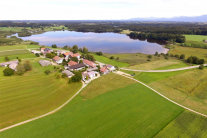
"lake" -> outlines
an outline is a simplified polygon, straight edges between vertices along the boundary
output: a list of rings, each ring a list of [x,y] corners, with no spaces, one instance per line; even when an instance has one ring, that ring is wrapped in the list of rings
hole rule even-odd
[[[31,36],[25,37],[20,37],[21,39],[26,40],[30,40],[38,42],[41,45],[51,46],[52,44],[56,44],[57,46],[62,47],[66,45],[70,46],[77,45],[80,47],[86,46],[89,50],[90,51],[94,52],[99,51],[101,51],[105,53],[135,53],[154,54],[157,50],[157,52],[162,53],[167,53],[168,50],[161,45],[156,43],[147,42],[147,41],[136,40],[130,39],[127,35],[123,34],[115,33],[97,33],[89,32],[87,33],[71,31],[50,31],[52,32],[47,32],[40,34],[36,34]]]

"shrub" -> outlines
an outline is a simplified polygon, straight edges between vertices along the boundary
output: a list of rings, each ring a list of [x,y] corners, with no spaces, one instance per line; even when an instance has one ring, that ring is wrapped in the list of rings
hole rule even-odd
[[[199,69],[202,69],[200,70],[204,69],[204,65],[202,63],[199,67]]]
[[[24,66],[25,71],[28,71],[32,70],[32,66],[29,61],[27,61],[23,64]]]
[[[150,55],[146,56],[150,59],[152,58],[152,55]]]
[[[14,74],[14,70],[13,70],[10,68],[6,68],[3,70],[4,76],[10,76]]]
[[[40,57],[40,56],[37,52],[35,55],[36,57]]]
[[[155,52],[154,56],[158,56],[159,55],[158,52]]]
[[[114,58],[114,56],[112,56],[109,58],[113,60]]]
[[[62,78],[67,78],[67,74],[63,73],[62,76]]]
[[[9,57],[6,56],[4,59],[5,61],[9,61],[10,60]]]
[[[101,51],[100,52],[96,52],[96,55],[102,56],[103,54]]]
[[[53,43],[52,48],[57,48],[57,46],[58,45],[54,44]]]
[[[44,71],[45,74],[48,75],[52,72],[51,71],[47,69],[47,70]]]
[[[72,77],[71,78],[70,80],[69,78],[69,82],[80,82],[82,80],[82,76],[81,72],[74,72],[75,75]]]
[[[23,75],[25,73],[25,69],[23,64],[19,64],[17,67],[17,69],[16,74],[19,75]]]
[[[183,54],[181,54],[180,57],[180,59],[185,59],[185,55]]]

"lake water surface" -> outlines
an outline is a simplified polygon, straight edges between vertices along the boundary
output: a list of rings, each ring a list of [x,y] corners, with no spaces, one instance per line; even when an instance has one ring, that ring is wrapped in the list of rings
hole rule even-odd
[[[90,51],[96,52],[97,51],[101,51],[105,53],[137,53],[154,54],[156,51],[160,53],[166,53],[167,49],[163,47],[163,46],[156,43],[152,43],[145,41],[136,40],[130,39],[127,35],[123,34],[113,33],[93,33],[91,32],[87,33],[71,31],[50,31],[52,32],[47,32],[26,37],[20,37],[21,39],[26,40],[30,40],[38,42],[39,42],[40,45],[52,46],[50,45],[55,44],[58,46],[62,47],[66,45],[70,46],[77,45],[80,47],[86,46],[89,50]]]

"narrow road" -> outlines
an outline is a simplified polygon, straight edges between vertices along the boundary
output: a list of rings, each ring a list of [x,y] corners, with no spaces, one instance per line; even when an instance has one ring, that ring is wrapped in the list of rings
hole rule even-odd
[[[132,69],[124,68],[120,68],[123,70],[133,71],[140,72],[169,72],[178,71],[192,69],[197,68],[201,65],[195,65],[197,66],[192,66],[180,68],[173,69],[163,70],[140,70]],[[207,66],[207,64],[204,64],[204,66]]]
[[[180,104],[170,99],[157,91],[144,83],[135,79],[131,77],[130,76],[129,74],[119,71],[117,71],[116,74],[120,75],[135,81],[141,84],[150,89],[167,100],[181,107],[194,113],[202,116],[207,118],[207,115],[196,111]]]

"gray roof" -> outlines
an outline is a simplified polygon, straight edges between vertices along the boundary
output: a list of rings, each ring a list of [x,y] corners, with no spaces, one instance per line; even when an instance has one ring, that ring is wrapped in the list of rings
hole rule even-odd
[[[62,73],[67,75],[68,76],[73,76],[74,74],[68,70],[64,70],[63,72],[62,70]]]
[[[1,63],[0,62],[0,66],[6,66],[11,64],[15,64],[13,63],[18,64],[20,62],[17,60],[14,61],[12,61]]]
[[[40,66],[46,66],[51,65],[51,62],[47,60],[41,60],[38,62],[42,65]]]
[[[85,67],[85,64],[81,63],[79,64],[78,64],[68,67],[71,69],[77,69]]]

